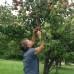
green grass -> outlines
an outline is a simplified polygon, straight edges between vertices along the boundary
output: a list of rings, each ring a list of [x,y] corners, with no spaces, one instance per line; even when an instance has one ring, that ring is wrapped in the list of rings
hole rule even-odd
[[[22,61],[18,61],[6,60],[0,59],[0,74],[24,74],[23,71],[23,62]],[[66,65],[68,66],[63,66],[63,67],[59,69],[59,73],[57,74],[74,74],[74,65]],[[43,70],[43,65],[44,64],[40,63],[40,74],[42,74]],[[55,74],[55,70],[56,69],[52,70],[50,74]]]

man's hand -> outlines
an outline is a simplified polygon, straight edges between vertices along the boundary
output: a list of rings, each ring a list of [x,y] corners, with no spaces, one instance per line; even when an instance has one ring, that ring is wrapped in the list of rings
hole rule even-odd
[[[41,26],[43,24],[39,23],[41,24],[39,25],[34,29],[34,33],[37,33],[39,30],[40,32]]]
[[[39,39],[41,40],[42,39],[41,32],[39,30],[37,33]]]
[[[34,30],[33,32],[32,41],[33,42],[35,43],[35,34],[37,34],[39,39],[41,40],[42,37],[41,34],[40,30],[39,32],[40,28],[38,25]]]
[[[34,30],[33,33],[37,33],[39,39],[41,40],[41,34],[40,30],[39,32],[40,28],[38,25]]]
[[[35,33],[37,33],[39,29],[36,27],[33,32],[32,39],[31,38],[32,42],[36,43],[35,42]]]
[[[40,28],[36,27],[33,32],[34,33],[36,33],[40,30],[38,29]]]

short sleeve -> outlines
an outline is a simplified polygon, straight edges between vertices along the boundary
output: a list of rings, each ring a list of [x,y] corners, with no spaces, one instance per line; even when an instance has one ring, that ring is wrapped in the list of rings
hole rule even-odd
[[[35,48],[32,48],[28,50],[25,54],[25,58],[28,59],[32,59],[36,56],[34,55],[35,51]]]
[[[32,48],[28,50],[28,54],[30,55],[34,55],[35,51],[35,48]]]

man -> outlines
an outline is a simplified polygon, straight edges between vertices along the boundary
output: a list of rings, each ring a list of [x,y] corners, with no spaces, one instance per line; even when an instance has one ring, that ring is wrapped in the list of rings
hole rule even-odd
[[[20,44],[20,47],[21,49],[24,53],[24,61],[23,59],[24,65],[24,74],[39,74],[39,62],[37,56],[37,54],[43,50],[44,46],[44,42],[41,43],[41,45],[35,48],[32,48],[35,42],[35,32],[37,34],[39,39],[41,39],[41,32],[36,28],[33,33],[32,40],[30,40],[27,38],[22,40]]]

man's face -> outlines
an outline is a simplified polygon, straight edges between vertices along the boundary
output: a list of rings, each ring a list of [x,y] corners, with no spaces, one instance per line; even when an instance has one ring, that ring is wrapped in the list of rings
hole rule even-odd
[[[27,39],[26,40],[26,41],[29,47],[31,48],[33,46],[33,42],[31,40]]]

